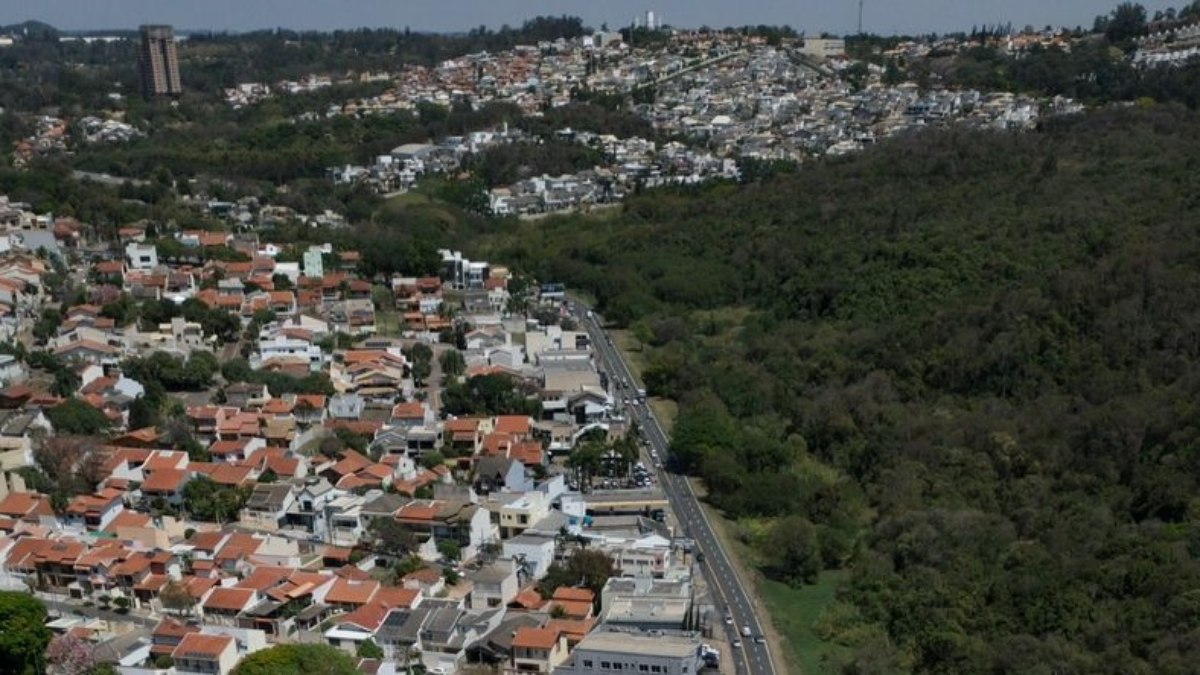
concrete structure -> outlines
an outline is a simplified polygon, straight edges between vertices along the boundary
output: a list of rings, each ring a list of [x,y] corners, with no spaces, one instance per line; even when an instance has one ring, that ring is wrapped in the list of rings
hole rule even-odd
[[[177,50],[172,27],[167,25],[142,25],[140,29],[141,42],[139,52],[139,70],[143,95],[147,98],[159,96],[176,96],[182,93],[182,86],[179,71]]]
[[[141,270],[153,269],[159,266],[159,262],[156,247],[152,245],[140,244],[136,242],[130,242],[126,247],[125,251],[128,264],[130,269]]]
[[[845,40],[841,38],[809,38],[807,37],[803,39],[803,45],[800,49],[801,53],[817,59],[838,58],[845,56]]]
[[[303,255],[303,261],[302,270],[305,277],[316,278],[323,277],[323,266],[322,251],[318,248],[309,248]]]
[[[558,673],[578,675],[626,675],[630,673],[650,673],[654,675],[692,675],[698,672],[702,666],[700,638],[608,631],[597,631],[588,635],[576,646],[569,663],[558,669]]]
[[[685,626],[692,607],[692,589],[690,581],[682,580],[678,581],[656,580],[648,578],[614,578],[609,579],[601,593],[601,616],[606,625],[627,627],[645,630],[678,630]]]

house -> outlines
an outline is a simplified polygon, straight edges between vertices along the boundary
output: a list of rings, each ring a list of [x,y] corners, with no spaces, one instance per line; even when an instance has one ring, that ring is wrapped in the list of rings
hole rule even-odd
[[[323,597],[323,602],[338,610],[349,612],[357,609],[369,603],[379,593],[381,586],[380,581],[339,578],[332,584]]]
[[[227,386],[224,390],[227,405],[243,409],[250,407],[259,408],[266,404],[271,398],[268,388],[265,384],[237,383]]]
[[[237,618],[239,614],[248,609],[260,600],[257,592],[253,589],[217,586],[211,589],[200,604],[200,609],[204,622],[214,624],[226,626],[237,626]]]
[[[229,635],[208,635],[196,632],[184,635],[171,655],[174,662],[174,668],[177,673],[197,673],[205,675],[228,675],[238,663],[239,657],[235,638]]]
[[[538,523],[550,513],[550,505],[546,495],[540,492],[531,491],[521,494],[517,499],[501,504],[499,511],[499,518],[500,534],[502,538],[514,537]]]
[[[286,522],[289,527],[301,528],[309,532],[323,537],[327,534],[326,507],[338,494],[327,479],[320,477],[310,477],[305,479],[303,487],[297,492],[294,500],[288,510],[286,516]]]
[[[453,500],[414,500],[401,507],[395,514],[396,520],[415,536],[418,541],[440,541],[444,539],[455,541],[461,548],[461,559],[471,559],[477,555],[479,545],[494,539],[493,530],[487,510],[469,502]]]
[[[116,365],[120,357],[120,350],[112,345],[92,340],[76,339],[64,343],[54,349],[53,354],[58,358],[64,361],[76,360],[88,363],[96,363],[112,365]]]
[[[286,522],[288,513],[295,501],[292,485],[285,483],[262,483],[255,486],[240,515],[239,520],[242,525],[248,528],[273,532],[278,530]]]
[[[329,401],[328,413],[330,418],[344,420],[357,420],[361,418],[366,403],[363,398],[355,394],[343,394],[333,396]]]
[[[517,629],[513,637],[511,647],[512,651],[510,660],[505,669],[505,673],[537,673],[541,675],[549,675],[567,659],[568,653],[566,637],[555,628],[547,627],[537,628],[524,626]]]
[[[201,629],[197,626],[183,623],[172,618],[165,618],[152,630],[150,653],[154,656],[171,656],[184,637],[192,633],[200,633]]]
[[[473,585],[468,601],[468,607],[475,610],[490,609],[507,606],[517,595],[519,590],[518,571],[513,561],[509,559],[501,559],[468,573],[466,577]]]
[[[168,504],[177,505],[182,503],[182,496],[183,488],[193,475],[189,471],[181,469],[159,469],[152,472],[147,472],[147,476],[140,486],[140,490],[143,497],[152,501],[161,500]]]
[[[39,493],[14,491],[7,494],[0,502],[0,517],[22,521],[31,524],[53,526],[58,524],[49,497]]]
[[[532,489],[532,482],[526,478],[525,466],[516,460],[506,457],[484,457],[476,465],[476,474],[474,484],[475,490],[481,494],[488,494],[494,492],[523,492]]]
[[[125,248],[125,256],[128,263],[129,269],[140,270],[153,270],[159,266],[159,261],[157,251],[155,245],[148,245],[136,242],[129,242]]]
[[[591,590],[584,588],[558,587],[545,609],[553,614],[561,614],[564,618],[577,619],[588,619],[593,616],[595,596]]]
[[[523,567],[526,575],[533,579],[540,579],[545,576],[550,566],[554,561],[556,549],[556,540],[554,536],[525,532],[509,539],[504,540],[502,544],[502,556],[513,560]]]
[[[66,525],[85,528],[90,531],[103,530],[124,510],[123,491],[110,488],[106,488],[94,494],[77,496],[68,504],[65,514],[64,521]]]

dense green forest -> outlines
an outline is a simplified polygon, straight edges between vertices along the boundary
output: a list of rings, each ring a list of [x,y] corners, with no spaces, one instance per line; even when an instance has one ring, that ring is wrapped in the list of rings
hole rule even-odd
[[[742,524],[768,575],[802,586],[822,569],[850,567],[850,578],[818,625],[825,637],[850,647],[848,660],[830,667],[856,673],[1193,673],[1200,645],[1200,424],[1200,238],[1195,225],[1200,214],[1200,118],[1180,106],[1123,107],[1047,122],[1038,132],[1021,135],[962,130],[914,135],[868,151],[749,184],[654,192],[630,200],[618,216],[549,218],[480,244],[484,252],[547,280],[559,280],[592,292],[606,316],[644,341],[648,388],[682,403],[672,447],[679,466],[706,479],[714,503]]]

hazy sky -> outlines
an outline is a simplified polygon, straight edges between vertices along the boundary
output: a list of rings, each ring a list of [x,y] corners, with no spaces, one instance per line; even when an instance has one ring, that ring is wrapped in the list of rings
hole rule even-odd
[[[243,30],[265,28],[327,29],[365,27],[409,27],[414,30],[457,31],[484,24],[494,28],[506,23],[516,25],[528,18],[542,14],[581,16],[587,25],[627,25],[633,17],[651,9],[671,24],[684,27],[759,24],[787,24],[811,34],[823,31],[839,33],[853,32],[857,19],[858,0],[1,0],[0,25],[35,19],[66,29],[128,28],[143,23],[170,23],[178,28]],[[864,0],[864,29],[881,34],[968,30],[974,25],[1012,22],[1013,26],[1090,25],[1097,14],[1109,12],[1120,0]],[[1151,11],[1187,2],[1147,0],[1142,3]]]

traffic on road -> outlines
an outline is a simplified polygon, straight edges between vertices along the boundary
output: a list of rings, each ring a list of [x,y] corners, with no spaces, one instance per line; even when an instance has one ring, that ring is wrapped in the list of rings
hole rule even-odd
[[[636,380],[632,371],[604,328],[600,317],[586,307],[574,302],[572,311],[590,336],[600,366],[612,379],[619,398],[627,401],[630,418],[638,423],[646,440],[653,465],[661,474],[660,484],[682,529],[681,535],[694,540],[696,557],[719,605],[718,611],[724,611],[726,628],[734,654],[730,655],[737,672],[755,675],[775,675],[775,665],[751,597],[717,538],[711,524],[687,478],[669,471],[669,441],[653,411],[647,403],[645,390]]]

